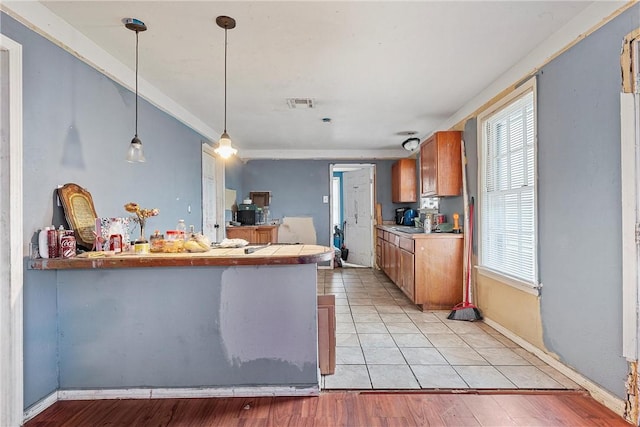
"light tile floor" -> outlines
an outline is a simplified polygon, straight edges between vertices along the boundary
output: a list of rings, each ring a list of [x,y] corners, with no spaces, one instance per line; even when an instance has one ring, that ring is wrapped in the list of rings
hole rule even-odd
[[[323,376],[321,385],[323,389],[567,389],[580,389],[577,384],[483,322],[456,321],[447,319],[450,311],[421,312],[383,273],[368,268],[340,268],[332,270],[318,270],[318,294],[333,294],[336,298],[336,374]]]

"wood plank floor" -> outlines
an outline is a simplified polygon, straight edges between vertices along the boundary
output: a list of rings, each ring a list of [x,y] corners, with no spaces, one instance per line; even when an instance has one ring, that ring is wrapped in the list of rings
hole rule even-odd
[[[59,401],[25,424],[26,427],[78,426],[242,426],[251,427],[364,426],[369,427],[386,426],[630,426],[620,417],[591,398],[586,392],[573,391],[569,392],[469,393],[461,394],[449,393],[353,392],[324,392],[318,397],[287,397],[123,400]]]

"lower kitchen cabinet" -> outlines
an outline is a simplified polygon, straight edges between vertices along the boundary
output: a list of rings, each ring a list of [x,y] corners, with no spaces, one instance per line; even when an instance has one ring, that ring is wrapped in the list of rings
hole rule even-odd
[[[318,312],[318,358],[321,375],[334,374],[336,362],[336,334],[335,295],[321,295],[317,296]]]
[[[439,233],[426,234],[422,233],[410,234],[399,232],[390,227],[378,226],[379,243],[377,255],[380,259],[379,265],[385,273],[411,301],[418,305],[422,310],[449,309],[462,301],[462,270],[463,236],[459,234]]]
[[[257,244],[278,243],[278,225],[259,225],[255,226],[244,226],[226,227],[226,236],[230,239],[235,239],[235,238],[247,240],[250,244]]]

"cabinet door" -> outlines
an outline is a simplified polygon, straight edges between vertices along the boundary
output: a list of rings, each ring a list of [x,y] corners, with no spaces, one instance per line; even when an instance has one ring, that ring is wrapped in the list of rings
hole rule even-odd
[[[437,144],[436,144],[435,136],[429,139],[421,146],[420,153],[421,181],[421,191],[422,195],[431,196],[436,194],[437,187],[436,183],[437,173]]]
[[[383,241],[382,237],[378,236],[376,240],[377,241],[376,248],[376,264],[379,269],[383,269]],[[380,233],[380,231],[377,232]]]
[[[400,203],[400,182],[401,178],[400,175],[400,167],[399,162],[393,162],[391,171],[392,179],[392,183],[391,187],[392,193],[392,203]]]
[[[429,238],[417,239],[415,243],[415,276],[414,303],[421,305],[423,309],[448,309],[462,301],[462,259],[463,239],[458,237],[444,235],[437,238]]]
[[[439,132],[436,138],[437,149],[436,184],[436,194],[440,196],[456,196],[461,194],[462,184],[461,133],[457,131]]]
[[[392,203],[412,203],[417,201],[416,174],[416,160],[409,158],[397,160],[392,166]]]
[[[335,326],[336,322],[335,317],[335,295],[322,295],[317,297],[318,309],[318,358],[320,370],[323,375],[335,373],[336,357],[335,353],[336,343]]]
[[[405,250],[399,249],[400,267],[400,283],[399,285],[402,291],[413,301],[414,299],[414,254]]]
[[[422,196],[456,196],[461,194],[462,182],[461,139],[461,131],[447,131],[445,132],[437,132],[422,145],[420,150],[421,192]]]
[[[256,243],[255,238],[255,231],[253,227],[227,227],[226,232],[227,238],[232,239],[242,239],[246,240],[250,243]]]
[[[391,272],[390,271],[390,266],[391,254],[390,252],[391,246],[389,242],[383,239],[382,246],[383,251],[382,256],[382,268],[386,275],[390,277]]]
[[[267,244],[268,243],[276,243],[276,239],[274,237],[274,232],[275,228],[271,227],[257,227],[255,234],[255,243]]]

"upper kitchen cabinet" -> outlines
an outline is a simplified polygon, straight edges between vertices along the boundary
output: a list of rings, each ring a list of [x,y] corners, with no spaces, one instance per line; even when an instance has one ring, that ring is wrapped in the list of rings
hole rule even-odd
[[[457,196],[461,194],[462,184],[461,139],[463,133],[459,131],[444,131],[437,132],[422,144],[420,150],[421,184],[421,196]]]
[[[392,166],[392,203],[408,203],[417,202],[417,193],[416,160],[409,158],[397,160]]]

